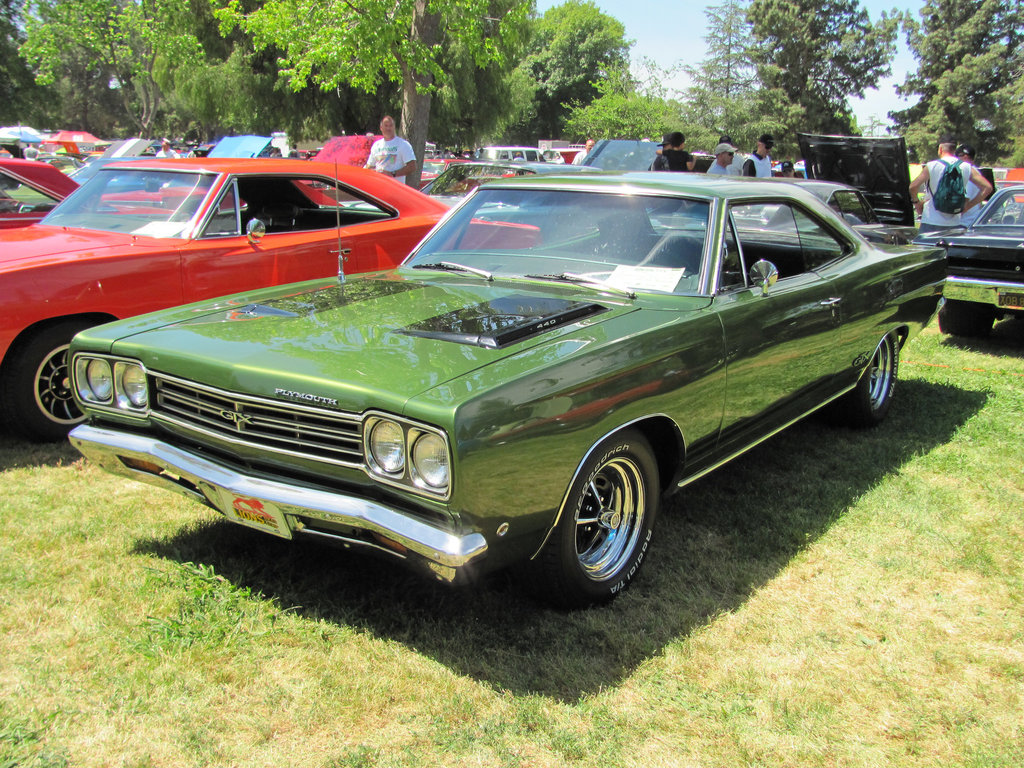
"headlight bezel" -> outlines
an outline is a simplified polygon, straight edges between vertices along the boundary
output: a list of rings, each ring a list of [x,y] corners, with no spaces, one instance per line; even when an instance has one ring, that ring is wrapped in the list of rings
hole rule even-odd
[[[95,409],[110,413],[125,414],[137,417],[147,417],[150,412],[150,388],[148,371],[140,360],[98,353],[76,352],[71,362],[72,391],[77,402],[84,409]],[[110,390],[106,395],[98,393],[89,378],[90,370],[102,371],[105,366],[108,373]]]
[[[363,450],[367,473],[378,482],[412,491],[435,499],[446,500],[450,497],[452,482],[452,452],[447,434],[442,430],[425,424],[388,413],[375,411],[365,414],[363,425]],[[401,468],[390,471],[380,463],[379,458],[374,449],[373,438],[378,428],[385,423],[400,428],[403,435],[403,460]],[[445,482],[441,484],[429,482],[423,468],[417,464],[416,447],[423,439],[441,441],[435,445],[443,457]]]

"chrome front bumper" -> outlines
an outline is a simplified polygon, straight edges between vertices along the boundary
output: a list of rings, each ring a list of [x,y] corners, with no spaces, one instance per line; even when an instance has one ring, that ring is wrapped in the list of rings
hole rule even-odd
[[[460,535],[383,504],[366,499],[243,474],[153,438],[82,424],[70,432],[70,441],[86,458],[111,473],[174,491],[212,507],[230,520],[289,539],[296,532],[316,534],[350,545],[374,548],[424,567],[442,581],[456,581],[459,569],[486,554],[487,540],[478,532]],[[336,529],[351,528],[356,535],[346,536]],[[336,527],[316,528],[315,520],[330,524]],[[305,525],[300,518],[314,521]]]
[[[986,280],[948,276],[943,291],[944,298],[992,305],[1004,309],[1024,309],[1024,283]]]

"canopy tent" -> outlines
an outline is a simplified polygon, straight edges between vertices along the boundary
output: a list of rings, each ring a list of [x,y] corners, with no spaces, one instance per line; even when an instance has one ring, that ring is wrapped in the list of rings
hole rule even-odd
[[[10,126],[0,128],[0,141],[29,143],[36,144],[41,143],[44,139],[44,135],[29,126]]]
[[[97,144],[105,144],[105,142],[89,132],[62,130],[44,138],[43,143],[44,148],[52,148],[63,147],[68,153],[81,154],[93,151]]]
[[[220,140],[207,156],[211,158],[238,158],[257,157],[270,146],[271,140],[269,136],[247,135],[243,136],[226,137]]]
[[[350,135],[348,136],[338,136],[330,138],[319,152],[312,159],[318,162],[336,162],[340,165],[363,167],[367,160],[373,143],[382,136],[364,135]]]

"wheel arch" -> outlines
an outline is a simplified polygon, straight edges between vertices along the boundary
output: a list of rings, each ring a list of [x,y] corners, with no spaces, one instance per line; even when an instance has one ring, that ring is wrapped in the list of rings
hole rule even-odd
[[[107,313],[93,312],[95,313],[80,313],[56,316],[37,321],[22,329],[14,338],[5,353],[3,359],[0,363],[0,370],[5,369],[19,349],[38,334],[50,328],[66,322],[76,322],[89,327],[113,321],[119,319],[118,317]]]
[[[685,455],[685,441],[677,423],[665,414],[652,414],[619,425],[593,441],[590,447],[581,457],[567,485],[555,516],[546,530],[538,546],[530,556],[531,561],[543,550],[562,517],[570,491],[576,482],[585,464],[596,448],[611,437],[630,429],[638,431],[648,442],[653,452],[658,469],[660,491],[663,495],[669,488],[674,487],[676,477],[681,471]]]

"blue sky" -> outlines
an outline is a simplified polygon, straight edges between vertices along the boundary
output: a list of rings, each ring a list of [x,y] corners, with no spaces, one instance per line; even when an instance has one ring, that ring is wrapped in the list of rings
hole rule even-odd
[[[596,6],[625,25],[627,39],[635,41],[630,53],[634,63],[643,58],[651,59],[662,69],[667,70],[678,64],[697,65],[705,57],[706,7],[718,5],[721,1],[704,2],[700,0],[688,5],[655,3],[644,0],[592,0]],[[887,125],[887,111],[906,108],[910,104],[895,95],[895,85],[904,81],[907,72],[916,69],[916,63],[901,34],[897,55],[892,65],[893,75],[880,83],[879,89],[866,92],[864,100],[853,99],[851,105],[859,123],[865,126],[873,116]],[[890,11],[897,8],[919,12],[924,0],[914,0],[897,6],[883,0],[860,0],[872,21],[877,20],[883,10]],[[541,13],[558,4],[563,0],[537,0],[537,11]],[[688,84],[683,75],[668,84],[669,88],[682,89]]]

